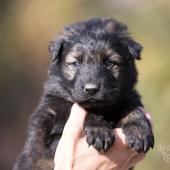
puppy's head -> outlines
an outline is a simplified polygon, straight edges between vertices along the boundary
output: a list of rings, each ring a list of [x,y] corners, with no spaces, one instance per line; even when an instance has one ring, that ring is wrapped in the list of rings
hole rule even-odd
[[[133,40],[128,34],[126,26],[114,20],[105,18],[103,19],[93,19],[77,23],[65,28],[62,35],[51,42],[50,47],[50,53],[52,58],[52,62],[49,71],[49,79],[47,87],[47,91],[53,95],[57,95],[67,100],[80,103],[85,106],[99,106],[111,103],[115,103],[119,100],[121,96],[125,95],[127,91],[131,90],[137,80],[137,74],[134,61],[136,59],[140,59],[141,45]]]

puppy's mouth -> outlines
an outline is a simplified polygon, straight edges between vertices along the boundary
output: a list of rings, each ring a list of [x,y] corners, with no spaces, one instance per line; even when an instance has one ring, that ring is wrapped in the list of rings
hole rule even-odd
[[[84,108],[90,108],[97,107],[101,107],[109,105],[113,102],[110,101],[102,100],[95,99],[94,98],[90,99],[83,101],[78,102],[78,104]]]

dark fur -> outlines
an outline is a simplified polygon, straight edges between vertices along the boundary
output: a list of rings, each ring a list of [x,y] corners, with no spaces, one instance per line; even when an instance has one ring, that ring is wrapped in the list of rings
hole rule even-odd
[[[147,152],[154,144],[154,139],[149,122],[142,111],[137,106],[143,106],[139,96],[134,87],[137,80],[137,73],[135,65],[135,59],[140,59],[141,45],[133,40],[129,35],[126,26],[114,20],[105,18],[101,19],[93,19],[86,21],[77,23],[65,28],[62,34],[51,42],[49,48],[52,62],[49,68],[49,76],[44,88],[44,92],[38,107],[32,115],[29,123],[28,136],[24,149],[15,166],[14,170],[52,170],[54,153],[58,142],[60,138],[65,124],[67,120],[73,103],[78,103],[88,111],[89,113],[86,119],[84,129],[87,141],[89,145],[93,145],[98,151],[106,151],[111,147],[114,142],[114,134],[111,128],[121,127],[126,136],[126,140],[130,148],[134,149],[138,152]],[[90,83],[96,85],[97,89],[87,92],[86,85]]]

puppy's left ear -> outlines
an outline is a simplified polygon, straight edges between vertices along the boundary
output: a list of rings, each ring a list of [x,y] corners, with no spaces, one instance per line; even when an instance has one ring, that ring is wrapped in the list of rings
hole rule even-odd
[[[130,38],[127,38],[122,41],[123,45],[128,51],[129,55],[133,57],[135,59],[140,60],[141,59],[141,55],[142,47],[139,43],[135,42],[134,40]]]
[[[52,58],[52,62],[60,59],[60,58],[62,54],[64,42],[65,41],[61,38],[57,38],[59,39],[55,39],[50,42],[49,47],[49,51],[50,55]]]

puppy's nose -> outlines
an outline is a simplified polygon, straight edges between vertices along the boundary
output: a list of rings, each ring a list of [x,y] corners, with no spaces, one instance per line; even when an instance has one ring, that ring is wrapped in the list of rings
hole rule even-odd
[[[89,83],[85,85],[84,88],[84,92],[90,95],[94,95],[95,94],[99,91],[100,87],[100,85]]]

